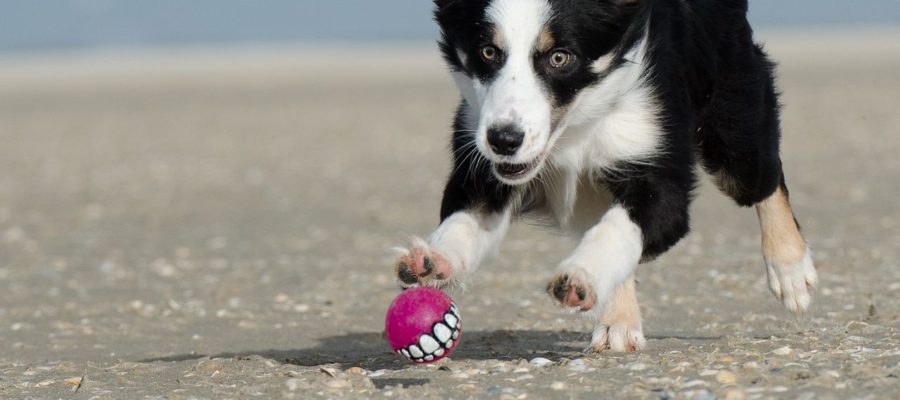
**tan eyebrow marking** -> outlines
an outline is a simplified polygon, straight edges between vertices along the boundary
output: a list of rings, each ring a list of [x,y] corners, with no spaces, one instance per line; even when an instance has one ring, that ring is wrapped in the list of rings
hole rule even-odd
[[[539,35],[537,41],[536,49],[540,52],[548,52],[553,48],[555,44],[555,40],[552,34],[548,30],[544,29]]]
[[[491,41],[493,45],[499,49],[503,49],[504,35],[503,37],[502,31],[498,28],[500,27],[495,26],[492,30],[492,39]]]

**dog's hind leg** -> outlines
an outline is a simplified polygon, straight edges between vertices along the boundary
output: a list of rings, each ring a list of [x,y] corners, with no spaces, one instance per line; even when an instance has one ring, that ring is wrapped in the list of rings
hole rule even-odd
[[[599,322],[594,329],[590,346],[588,352],[601,352],[609,350],[616,352],[641,351],[646,345],[646,341],[642,331],[641,316],[636,294],[636,283],[633,276],[628,278],[625,282],[617,287],[609,304],[600,317]]]
[[[769,287],[773,294],[790,310],[796,313],[802,313],[807,309],[811,301],[811,293],[817,284],[817,273],[809,250],[797,224],[790,206],[786,185],[782,182],[772,195],[756,204],[756,208],[762,232],[762,247],[767,270]]]

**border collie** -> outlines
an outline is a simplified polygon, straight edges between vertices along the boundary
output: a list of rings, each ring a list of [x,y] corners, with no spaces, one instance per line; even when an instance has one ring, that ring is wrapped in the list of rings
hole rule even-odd
[[[741,206],[756,206],[762,232],[762,249],[771,291],[791,312],[805,312],[818,279],[815,267],[790,206],[779,154],[779,105],[771,61],[754,40],[746,16],[748,0],[435,0],[437,21],[442,31],[440,47],[462,96],[452,133],[453,168],[444,191],[439,227],[426,240],[416,239],[399,255],[396,272],[403,287],[423,285],[439,287],[465,282],[503,239],[513,218],[533,217],[581,237],[576,249],[558,265],[546,291],[564,307],[581,311],[596,323],[589,350],[636,351],[646,346],[633,278],[638,264],[654,259],[677,243],[689,230],[689,206],[696,183],[695,166],[698,162],[713,177],[720,190]]]

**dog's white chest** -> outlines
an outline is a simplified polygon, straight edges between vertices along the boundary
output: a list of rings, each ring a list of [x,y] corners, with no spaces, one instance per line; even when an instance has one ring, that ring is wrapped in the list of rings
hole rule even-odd
[[[600,181],[598,176],[578,168],[567,168],[552,168],[545,177],[543,186],[545,203],[542,211],[547,214],[551,223],[562,230],[572,234],[579,235],[597,223],[610,206],[613,198],[611,194]]]

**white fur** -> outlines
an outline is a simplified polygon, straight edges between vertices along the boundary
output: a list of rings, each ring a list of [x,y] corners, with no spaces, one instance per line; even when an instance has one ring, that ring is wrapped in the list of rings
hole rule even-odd
[[[773,294],[783,302],[784,306],[794,313],[803,313],[809,306],[812,299],[810,291],[818,285],[818,279],[811,252],[807,249],[801,261],[794,265],[782,266],[766,261],[767,274],[769,287]]]
[[[505,54],[506,61],[496,77],[487,85],[462,73],[454,73],[453,77],[463,97],[477,117],[473,128],[478,151],[492,162],[529,163],[546,156],[547,145],[550,136],[552,107],[548,95],[539,80],[533,67],[532,55],[538,39],[552,11],[546,0],[495,0],[486,11],[486,16],[496,27],[499,33],[501,51]],[[487,141],[487,130],[492,127],[513,123],[525,132],[524,144],[514,156],[502,156],[493,153]],[[532,173],[513,182],[501,177],[497,177],[509,184],[522,183],[533,178],[538,173],[536,168]]]
[[[644,58],[649,46],[646,35],[625,56],[630,62],[608,73],[607,77],[594,86],[584,89],[574,102],[553,140],[550,158],[552,167],[541,173],[546,175],[543,184],[553,216],[562,228],[572,224],[570,220],[576,212],[578,198],[583,196],[585,174],[592,183],[605,170],[613,169],[619,161],[644,162],[659,152],[662,132],[658,118],[659,105],[646,78]],[[610,61],[601,59],[594,63],[594,68],[607,68]],[[575,225],[593,224],[595,221],[574,221]]]
[[[594,284],[594,289],[599,306],[594,309],[602,312],[604,303],[608,300],[614,289],[632,274],[640,261],[643,250],[643,235],[639,226],[632,221],[626,209],[617,204],[608,210],[599,223],[585,233],[574,252],[564,261],[559,266],[559,272],[575,273],[580,269],[585,271]]]
[[[447,259],[454,269],[454,274],[457,280],[465,281],[465,277],[475,271],[485,257],[495,251],[507,232],[509,225],[511,212],[507,210],[500,214],[491,214],[472,211],[461,211],[454,214],[444,220],[428,239],[429,246]]]
[[[595,86],[585,88],[577,97],[564,120],[563,131],[556,136],[555,149],[552,156],[554,164],[572,165],[573,169],[593,171],[612,168],[619,161],[626,160],[634,162],[646,160],[659,152],[662,132],[660,127],[659,114],[660,107],[651,87],[646,80],[647,74],[645,60],[649,44],[646,34],[625,56],[629,61],[613,70]],[[601,59],[594,64],[594,68],[607,68],[609,62]]]
[[[642,239],[642,232],[639,226],[632,221],[627,211],[621,205],[616,205],[608,210],[599,223],[585,233],[575,251],[559,265],[559,271],[571,274],[577,274],[580,269],[586,272],[593,283],[596,297],[599,304],[594,310],[602,312],[606,301],[610,298],[616,286],[622,283],[634,272],[643,252]]]

